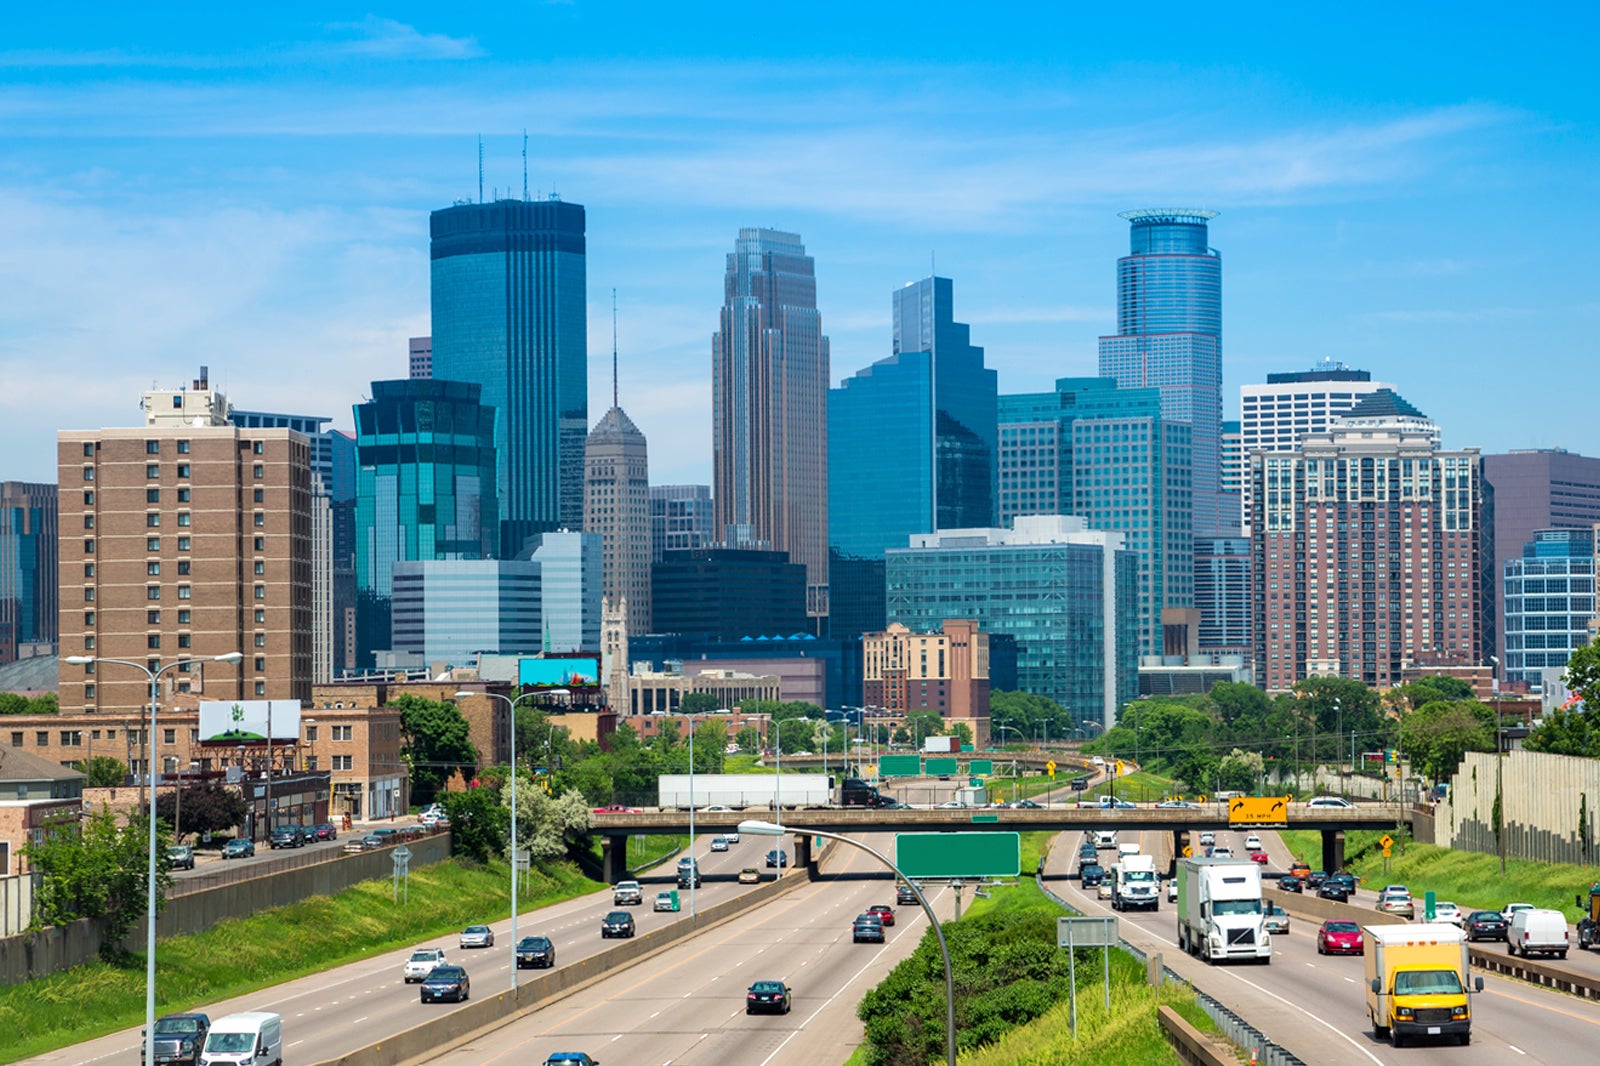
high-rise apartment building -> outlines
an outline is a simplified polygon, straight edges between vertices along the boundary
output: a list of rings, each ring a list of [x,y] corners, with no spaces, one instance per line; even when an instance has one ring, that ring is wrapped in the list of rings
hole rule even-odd
[[[1524,545],[1535,539],[1536,531],[1552,529],[1589,529],[1600,522],[1600,458],[1587,457],[1558,448],[1516,451],[1483,457],[1483,476],[1492,488],[1495,507],[1493,528],[1495,559],[1513,560],[1521,557]],[[1494,619],[1505,619],[1507,606],[1504,569],[1500,567],[1493,580]],[[1511,648],[1504,640],[1506,629],[1500,627],[1497,654],[1503,669],[1510,659]]]
[[[1222,399],[1221,260],[1208,243],[1208,223],[1218,213],[1204,210],[1133,210],[1120,215],[1130,223],[1130,254],[1117,261],[1117,335],[1099,338],[1099,373],[1124,388],[1159,387],[1164,419],[1192,426],[1193,468],[1193,533],[1204,535],[1234,532],[1235,516],[1226,514],[1220,497]]]
[[[433,377],[432,368],[432,336],[427,337],[414,337],[409,339],[408,376],[413,379]]]
[[[709,547],[715,541],[713,508],[710,485],[651,485],[649,491],[652,562],[660,562],[667,551],[691,550]]]
[[[1169,641],[1168,626],[1186,631],[1193,621],[1184,613],[1194,608],[1193,536],[1190,524],[1192,463],[1191,429],[1187,423],[1167,421],[1161,391],[1151,388],[1121,388],[1106,378],[1058,379],[1055,392],[1000,396],[1000,512],[1008,518],[1038,514],[1072,514],[1084,519],[1090,529],[1118,532],[1139,561],[1138,631],[1141,654],[1188,653],[1186,632]]]
[[[602,538],[598,534],[565,530],[540,534],[531,545],[531,558],[539,567],[541,640],[542,651],[552,654],[597,653],[601,652],[602,596]]]
[[[483,405],[496,411],[495,436],[502,528],[497,538],[507,556],[517,553],[532,535],[561,528],[580,529],[583,513],[583,451],[588,430],[585,208],[553,197],[536,203],[517,200],[459,204],[432,213],[432,377],[479,384]]]
[[[58,444],[62,621],[60,691],[63,710],[118,713],[149,704],[149,683],[142,673],[110,665],[65,663],[68,655],[89,655],[153,663],[242,652],[241,664],[196,663],[165,674],[166,692],[186,692],[212,699],[309,699],[312,674],[311,448],[307,436],[289,428],[242,428],[230,423],[227,400],[202,377],[189,388],[144,393],[144,426],[59,433]]]
[[[1248,661],[1253,655],[1251,624],[1253,614],[1250,540],[1246,537],[1195,537],[1194,542],[1194,607],[1200,618],[1196,642],[1198,652],[1215,655],[1238,655]]]
[[[393,565],[398,562],[443,559],[495,559],[499,554],[499,513],[495,451],[495,410],[481,403],[481,390],[477,384],[434,379],[403,379],[372,382],[372,400],[354,407],[358,460],[356,505],[357,669],[372,669],[374,652],[389,649]]]
[[[0,664],[16,660],[22,647],[55,645],[58,633],[58,488],[55,484],[0,481]]]
[[[1137,696],[1138,559],[1123,547],[1124,533],[1088,530],[1082,518],[1063,516],[1023,516],[1009,529],[943,530],[913,537],[910,546],[886,552],[889,620],[915,631],[935,631],[949,618],[972,618],[984,633],[1010,635],[1017,648],[1017,685],[1021,690],[1056,700],[1080,722],[1092,721],[1109,730],[1121,705]]]
[[[1596,529],[1551,529],[1537,531],[1518,556],[1505,560],[1503,574],[1505,592],[1503,676],[1509,681],[1541,684],[1545,670],[1565,668],[1573,650],[1587,645],[1596,614],[1595,582],[1596,566]]]
[[[1438,448],[1439,429],[1418,410],[1389,389],[1370,394],[1322,433],[1303,436],[1298,452],[1251,452],[1254,633],[1256,677],[1270,691],[1284,691],[1306,676],[1344,676],[1384,688],[1401,682],[1401,671],[1409,665],[1480,665],[1492,654],[1493,490],[1485,483],[1477,449],[1447,451]]]
[[[613,404],[588,437],[585,454],[584,530],[602,537],[602,594],[610,604],[626,604],[626,620],[629,633],[649,633],[651,616],[651,502],[646,438],[620,407]]]
[[[727,261],[724,303],[713,342],[713,421],[714,503],[717,537],[730,548],[751,547],[781,551],[807,569],[807,615],[817,619],[828,615],[828,486],[827,413],[830,353],[817,306],[814,265],[797,234],[759,228],[742,228]]]

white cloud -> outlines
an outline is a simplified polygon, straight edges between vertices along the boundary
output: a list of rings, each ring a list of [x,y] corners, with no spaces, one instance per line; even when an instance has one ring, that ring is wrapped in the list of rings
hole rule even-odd
[[[306,46],[307,50],[316,53],[367,58],[455,60],[476,58],[486,54],[474,37],[456,38],[444,34],[424,33],[413,26],[390,19],[369,15],[359,23],[332,23],[327,28],[336,34],[345,35],[345,39]]]

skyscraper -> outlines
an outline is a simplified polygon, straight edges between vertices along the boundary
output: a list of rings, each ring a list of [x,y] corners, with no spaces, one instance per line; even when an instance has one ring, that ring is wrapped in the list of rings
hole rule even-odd
[[[731,547],[759,547],[783,552],[807,570],[807,615],[818,618],[828,615],[828,481],[827,416],[829,349],[817,307],[814,265],[797,234],[758,228],[740,228],[734,252],[727,255],[724,302],[713,344],[713,418],[714,502],[717,536]]]
[[[583,514],[583,452],[587,428],[586,249],[584,207],[552,197],[548,200],[460,204],[431,213],[433,378],[474,383],[482,388],[482,403],[496,411],[497,478],[501,505],[499,542],[510,557],[533,535],[560,528],[579,529]]]
[[[55,484],[0,481],[0,665],[18,658],[19,646],[34,644],[47,645],[56,643],[58,630],[58,488]]]
[[[653,562],[661,562],[665,551],[707,548],[715,541],[713,509],[710,485],[650,485],[651,546]]]
[[[1193,532],[1201,535],[1234,532],[1238,515],[1225,514],[1220,498],[1222,405],[1221,256],[1208,246],[1208,224],[1217,212],[1189,209],[1126,211],[1119,216],[1131,222],[1131,253],[1117,261],[1118,334],[1099,338],[1099,373],[1125,388],[1152,386],[1161,388],[1163,418],[1192,425],[1193,457]]]
[[[601,652],[602,614],[602,538],[597,534],[573,531],[558,531],[540,534],[531,549],[531,558],[539,567],[540,600],[539,605],[542,649],[547,653]]]
[[[1540,685],[1547,669],[1563,670],[1573,650],[1589,643],[1589,627],[1595,617],[1595,530],[1591,529],[1549,529],[1537,531],[1518,557],[1506,559],[1503,569],[1506,603],[1503,623],[1505,679]]]
[[[597,534],[602,538],[602,595],[614,609],[626,600],[628,633],[651,632],[651,521],[646,438],[621,408],[613,404],[590,434],[586,443],[584,531]]]

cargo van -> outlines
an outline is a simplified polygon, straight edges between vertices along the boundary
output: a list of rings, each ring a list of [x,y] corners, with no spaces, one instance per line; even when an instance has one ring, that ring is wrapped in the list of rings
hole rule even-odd
[[[1100,850],[1118,848],[1117,830],[1098,830],[1095,834],[1095,847]]]
[[[208,1034],[199,1059],[200,1066],[282,1066],[282,1026],[280,1014],[266,1012],[244,1012],[226,1016],[214,1022]]]
[[[1139,842],[1131,843],[1119,843],[1117,849],[1120,858],[1139,855],[1141,851]]]
[[[1553,954],[1566,959],[1569,946],[1567,925],[1563,912],[1549,909],[1530,908],[1517,911],[1513,918],[1507,937],[1507,949],[1510,954],[1522,953],[1525,957],[1534,954]]]

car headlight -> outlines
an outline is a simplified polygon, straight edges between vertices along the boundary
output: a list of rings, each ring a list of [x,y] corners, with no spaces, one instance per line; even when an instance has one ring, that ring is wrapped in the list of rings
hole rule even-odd
[[[1460,1021],[1469,1019],[1470,1015],[1468,1010],[1464,1008],[1456,1010],[1452,1014],[1452,1020]]]
[[[1397,1008],[1396,1013],[1396,1017],[1403,1020],[1409,1020],[1413,1018],[1413,1011],[1409,1008]]]

